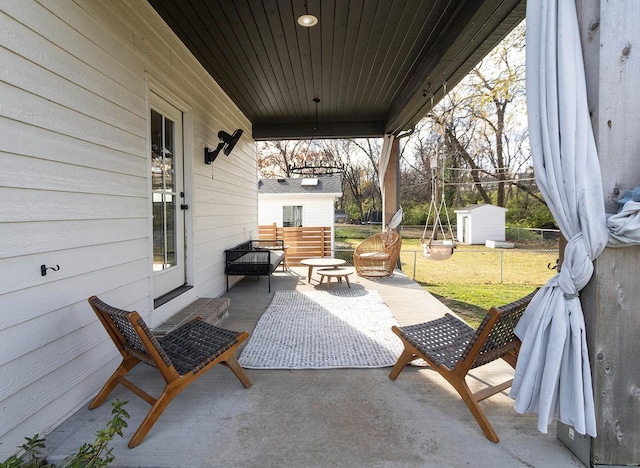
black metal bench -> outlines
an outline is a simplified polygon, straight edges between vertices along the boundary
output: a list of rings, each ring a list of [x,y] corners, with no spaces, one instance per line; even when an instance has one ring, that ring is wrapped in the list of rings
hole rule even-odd
[[[285,259],[284,241],[280,240],[251,240],[238,245],[230,249],[225,250],[225,264],[226,286],[227,292],[229,289],[229,275],[246,276],[268,276],[269,293],[270,291],[270,281],[271,275],[276,269]]]

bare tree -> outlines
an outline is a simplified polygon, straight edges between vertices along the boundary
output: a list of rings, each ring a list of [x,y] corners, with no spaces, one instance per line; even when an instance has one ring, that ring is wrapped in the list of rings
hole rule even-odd
[[[305,142],[302,140],[279,140],[277,141],[267,141],[258,143],[258,170],[262,178],[287,177],[292,177],[291,169],[298,161]]]
[[[518,178],[530,161],[525,119],[525,85],[523,52],[524,48],[524,24],[521,24],[493,51],[453,90],[433,109],[429,116],[432,125],[424,124],[418,133],[430,132],[438,134],[444,144],[445,167],[444,180],[454,188],[449,192],[460,201],[464,189],[472,186],[483,203],[492,203],[492,190],[495,189],[496,205],[505,206],[509,187],[514,186],[526,190],[539,199],[529,187],[518,182]],[[414,159],[424,173],[428,167],[424,154],[418,151]],[[427,150],[433,154],[433,146]],[[420,141],[423,137],[418,136],[415,140]]]
[[[340,140],[325,140],[323,144],[323,150],[327,153],[331,155],[333,159],[341,161],[342,167],[343,197],[343,206],[349,206],[355,209],[357,217],[361,220],[365,220],[365,211],[372,209],[376,210],[376,201],[375,203],[376,190],[379,196],[379,193],[376,182],[374,182],[375,165],[366,159],[358,156],[356,149],[359,148],[354,139],[342,139]]]

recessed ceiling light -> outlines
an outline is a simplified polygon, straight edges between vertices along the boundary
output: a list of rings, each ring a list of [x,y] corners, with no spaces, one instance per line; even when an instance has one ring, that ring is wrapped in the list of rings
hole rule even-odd
[[[301,15],[298,19],[298,24],[299,24],[304,27],[311,27],[317,24],[319,19],[315,16],[310,14],[304,14],[306,15]]]

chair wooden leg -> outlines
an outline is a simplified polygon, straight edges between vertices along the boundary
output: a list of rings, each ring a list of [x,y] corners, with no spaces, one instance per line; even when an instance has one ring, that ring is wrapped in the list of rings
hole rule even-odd
[[[518,357],[516,353],[512,351],[510,351],[501,358],[515,369],[516,367],[517,361],[517,357]]]
[[[245,388],[249,388],[253,385],[250,379],[243,368],[239,364],[234,354],[232,356],[222,363],[231,369],[234,374],[240,381]]]
[[[405,349],[400,356],[391,371],[388,377],[392,380],[395,380],[408,363],[414,359],[415,355],[412,351],[405,348]]]
[[[137,365],[140,361],[132,357],[128,357],[123,360],[119,366],[114,372],[91,402],[88,408],[91,410],[100,406],[119,383],[119,379],[127,375],[130,370]]]
[[[487,438],[493,442],[498,443],[499,439],[494,429],[473,395],[464,379],[452,374],[447,375],[449,376],[445,376],[459,394],[465,403]]]
[[[174,397],[170,397],[166,386],[162,393],[150,410],[134,434],[129,442],[128,447],[133,448],[140,444]],[[177,395],[178,391],[174,396]]]

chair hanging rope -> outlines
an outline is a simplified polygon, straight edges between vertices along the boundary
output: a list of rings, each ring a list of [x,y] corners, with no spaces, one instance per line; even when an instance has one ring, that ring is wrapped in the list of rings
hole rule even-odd
[[[454,238],[451,226],[451,223],[444,195],[444,182],[442,179],[442,187],[439,194],[439,187],[440,179],[439,175],[440,165],[441,146],[444,142],[439,142],[436,148],[436,154],[431,160],[431,171],[432,175],[431,194],[431,200],[421,240],[424,257],[433,260],[445,260],[450,258],[455,248]],[[425,239],[432,211],[434,215],[433,227],[429,239]],[[441,219],[443,211],[445,215],[449,233],[449,239],[448,239]],[[442,128],[443,140],[445,135],[444,123],[442,123]],[[442,240],[438,239],[438,229],[442,235]],[[445,95],[446,93],[446,82],[445,85]]]

